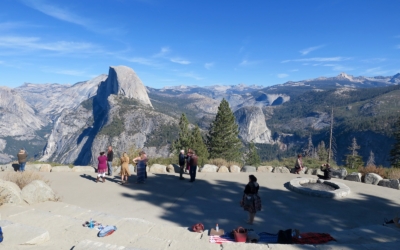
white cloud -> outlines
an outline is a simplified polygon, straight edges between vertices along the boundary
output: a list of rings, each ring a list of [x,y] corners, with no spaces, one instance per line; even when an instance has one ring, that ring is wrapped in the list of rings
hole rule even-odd
[[[96,52],[93,50],[99,50],[98,46],[90,43],[82,42],[61,41],[51,42],[42,42],[39,37],[32,37],[10,36],[0,36],[0,47],[15,49],[23,51],[30,50],[39,50],[50,51],[54,52],[67,53],[71,52],[75,53],[79,52],[79,53],[91,51],[92,52]]]
[[[211,63],[205,63],[204,66],[206,69],[210,69],[214,66],[214,62],[209,62]]]
[[[298,69],[294,69],[290,70],[292,72],[296,72],[300,70]]]
[[[250,61],[246,59],[242,61],[239,65],[240,66],[246,66],[255,65],[260,63],[263,61],[257,60]]]
[[[299,51],[302,55],[306,55],[313,51],[317,50],[325,46],[326,45],[320,45],[318,46],[310,47]]]
[[[156,62],[150,59],[141,57],[135,57],[131,58],[125,58],[127,61],[140,64],[150,66],[156,66],[157,64]]]
[[[192,72],[184,72],[186,73],[181,73],[177,75],[179,76],[192,78],[196,80],[200,80],[205,79]]]
[[[297,62],[336,62],[349,60],[352,58],[346,57],[315,57],[313,58],[309,58],[297,59],[285,60],[280,63]]]
[[[156,54],[152,56],[156,58],[159,57],[163,57],[169,53],[170,53],[171,49],[170,51],[169,47],[162,47],[160,51],[161,52],[159,52]]]
[[[187,65],[191,63],[190,61],[184,59],[178,58],[171,58],[170,61],[174,63],[182,64],[183,65]]]
[[[322,66],[329,67],[331,67],[333,71],[342,71],[342,72],[346,71],[350,71],[354,70],[354,68],[348,67],[338,64],[322,64]]]
[[[282,73],[280,74],[278,74],[277,77],[280,78],[285,78],[289,76],[288,74]]]

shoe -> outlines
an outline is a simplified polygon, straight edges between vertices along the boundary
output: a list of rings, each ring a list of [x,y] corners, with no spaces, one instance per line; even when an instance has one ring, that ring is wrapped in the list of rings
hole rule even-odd
[[[183,177],[178,178],[181,180],[182,180],[186,179]]]

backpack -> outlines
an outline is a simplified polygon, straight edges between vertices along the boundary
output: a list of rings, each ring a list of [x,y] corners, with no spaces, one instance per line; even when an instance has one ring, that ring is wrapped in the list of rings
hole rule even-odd
[[[104,227],[100,232],[99,230],[98,237],[104,237],[110,235],[116,231],[118,229],[114,226],[108,226]]]
[[[292,229],[288,229],[286,230],[279,230],[278,235],[278,243],[283,244],[292,244]]]
[[[192,226],[192,231],[195,232],[202,233],[204,230],[204,225],[202,223],[198,223]]]

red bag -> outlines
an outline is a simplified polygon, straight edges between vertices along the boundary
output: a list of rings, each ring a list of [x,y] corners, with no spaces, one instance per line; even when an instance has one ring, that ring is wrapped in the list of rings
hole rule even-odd
[[[246,242],[247,238],[247,230],[241,227],[239,227],[234,230],[234,237],[236,242]]]
[[[192,226],[192,231],[195,232],[202,233],[204,230],[204,225],[202,223],[198,223]]]

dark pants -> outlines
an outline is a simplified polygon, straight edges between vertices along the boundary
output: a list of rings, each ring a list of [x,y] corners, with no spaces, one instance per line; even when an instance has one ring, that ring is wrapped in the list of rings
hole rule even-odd
[[[190,179],[191,181],[195,181],[197,169],[197,166],[190,166],[190,170],[189,171],[190,175]]]
[[[326,177],[322,175],[318,175],[317,174],[318,178],[326,180],[330,180],[331,178],[330,177]]]
[[[180,178],[184,177],[183,176],[184,169],[184,165],[180,165]]]

